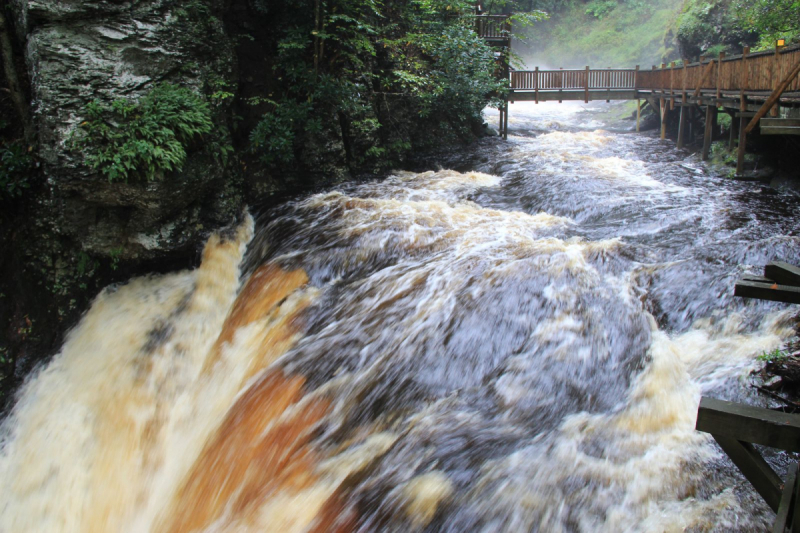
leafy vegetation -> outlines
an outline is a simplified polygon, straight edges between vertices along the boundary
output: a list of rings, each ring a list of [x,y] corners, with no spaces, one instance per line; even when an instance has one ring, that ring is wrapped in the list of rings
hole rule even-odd
[[[733,9],[729,0],[690,0],[684,3],[684,7],[676,22],[678,40],[684,57],[695,58],[700,55],[717,56],[722,52],[730,53],[740,51],[743,45],[754,45],[758,35],[743,25]]]
[[[680,8],[682,0],[572,0],[559,3],[550,13],[550,21],[537,26],[530,32],[520,53],[527,58],[528,66],[579,68],[589,65],[593,67],[632,67],[638,64],[644,68],[675,57],[673,38],[668,31]],[[535,2],[537,9],[547,8],[545,2]]]
[[[150,181],[163,178],[165,173],[181,169],[186,159],[186,148],[191,141],[212,130],[211,116],[208,104],[198,95],[190,89],[165,83],[156,86],[138,102],[125,99],[114,100],[109,107],[96,100],[87,106],[86,117],[71,140],[72,149],[84,151],[85,160],[88,165],[108,177],[109,181],[122,180],[137,177]]]
[[[783,38],[787,43],[800,42],[800,0],[737,0],[734,5],[734,12],[737,20],[744,30],[759,34],[758,48],[772,48],[776,40]]]
[[[257,3],[258,10],[270,19],[270,27],[276,29],[272,90],[258,98],[256,103],[265,109],[262,118],[249,133],[250,151],[261,164],[274,168],[295,168],[306,161],[310,145],[321,137],[340,140],[350,167],[376,170],[390,166],[423,143],[469,138],[482,121],[481,111],[487,103],[498,103],[503,86],[494,75],[496,59],[492,50],[476,35],[471,17],[475,6],[468,1],[412,0],[384,3],[374,0],[292,0],[278,5],[266,2]]]
[[[0,147],[0,201],[12,200],[21,197],[26,189],[30,188],[29,177],[32,170],[33,160],[29,154],[24,144],[20,142],[10,142]]]
[[[779,363],[789,358],[789,354],[785,351],[777,347],[776,349],[769,352],[764,352],[760,355],[755,358],[759,361],[766,362]]]

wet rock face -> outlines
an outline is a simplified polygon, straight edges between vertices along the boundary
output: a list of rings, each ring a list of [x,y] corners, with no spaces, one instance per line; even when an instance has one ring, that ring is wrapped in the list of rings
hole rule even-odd
[[[233,170],[219,159],[218,146],[230,143],[224,104],[214,107],[216,129],[187,148],[188,157],[183,169],[150,183],[138,179],[110,182],[107,177],[85,165],[82,154],[69,148],[68,140],[85,117],[87,105],[96,99],[105,105],[118,98],[139,99],[161,81],[191,87],[199,93],[209,94],[223,87],[234,87],[236,63],[234,48],[216,14],[222,7],[222,0],[140,0],[136,1],[18,0],[19,19],[27,31],[27,60],[32,82],[35,124],[39,135],[39,152],[50,195],[41,201],[42,216],[51,219],[58,236],[74,242],[78,249],[95,256],[114,255],[130,261],[150,260],[184,251],[202,240],[211,228],[229,221],[241,204],[235,187],[231,187]]]

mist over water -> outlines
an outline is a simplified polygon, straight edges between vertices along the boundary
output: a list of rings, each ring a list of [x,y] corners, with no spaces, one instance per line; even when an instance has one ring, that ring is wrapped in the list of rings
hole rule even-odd
[[[787,306],[731,298],[734,279],[774,259],[800,261],[796,194],[724,179],[669,143],[648,136],[609,133],[579,105],[514,104],[511,109],[509,142],[486,140],[464,159],[481,160],[472,171],[398,172],[381,182],[351,183],[274,208],[209,241],[198,270],[135,280],[102,293],[51,364],[30,380],[6,425],[0,461],[0,532],[173,531],[764,531],[773,515],[707,436],[693,430],[700,395],[759,403],[744,381],[762,352],[776,348],[792,332]]]

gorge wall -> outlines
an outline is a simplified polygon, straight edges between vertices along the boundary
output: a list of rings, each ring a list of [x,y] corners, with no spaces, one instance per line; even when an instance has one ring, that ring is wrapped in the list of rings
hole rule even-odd
[[[379,13],[372,2],[332,2],[325,8],[311,0],[276,3],[263,0],[13,0],[3,6],[3,35],[12,41],[13,57],[5,61],[19,76],[30,110],[21,118],[5,92],[0,92],[0,156],[0,243],[7,252],[0,259],[0,404],[8,404],[10,394],[37,363],[48,358],[100,288],[148,272],[163,272],[196,264],[202,244],[213,230],[238,222],[246,205],[260,204],[352,177],[380,175],[393,167],[408,165],[414,157],[450,144],[470,142],[483,132],[479,115],[496,86],[490,67],[494,56],[467,24],[456,25],[444,5],[425,10],[412,1],[393,4]],[[469,4],[461,1],[458,8],[468,13]],[[10,85],[7,69],[2,82]]]

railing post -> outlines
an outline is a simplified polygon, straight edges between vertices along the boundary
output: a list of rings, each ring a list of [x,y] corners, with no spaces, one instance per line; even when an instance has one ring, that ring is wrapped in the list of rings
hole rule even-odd
[[[780,84],[782,80],[780,70],[779,53],[780,47],[776,41],[774,54],[773,65],[773,89],[777,89]],[[775,104],[770,111],[770,115],[773,117],[777,117],[779,113],[779,99]]]
[[[607,67],[606,78],[605,87],[606,85],[607,92],[607,96],[606,103],[610,103],[610,97],[611,75],[611,67]]]
[[[638,91],[638,77],[639,69],[640,69],[639,65],[636,65],[635,67],[633,79],[633,88],[635,92]]]
[[[716,105],[718,108],[721,104],[721,82],[722,62],[725,57],[725,52],[720,52],[716,68],[717,68],[716,85]]]
[[[742,71],[740,97],[739,139],[739,143],[737,151],[737,167],[736,174],[741,175],[743,171],[746,142],[746,130],[747,121],[744,115],[747,110],[747,106],[745,93],[749,83],[749,69],[747,63],[747,58],[750,50],[749,47],[744,47],[743,50],[741,64]]]
[[[590,67],[586,65],[585,70],[585,84],[584,97],[585,103],[588,103],[589,99],[589,75]]]
[[[538,89],[539,85],[539,66],[535,67],[534,80],[535,102],[537,105],[539,102],[539,91]]]
[[[560,71],[558,77],[559,94],[559,98],[558,103],[562,103],[563,78],[563,67],[560,67]]]
[[[670,65],[670,109],[674,110],[675,101],[674,90],[674,72],[675,62],[673,61]]]

